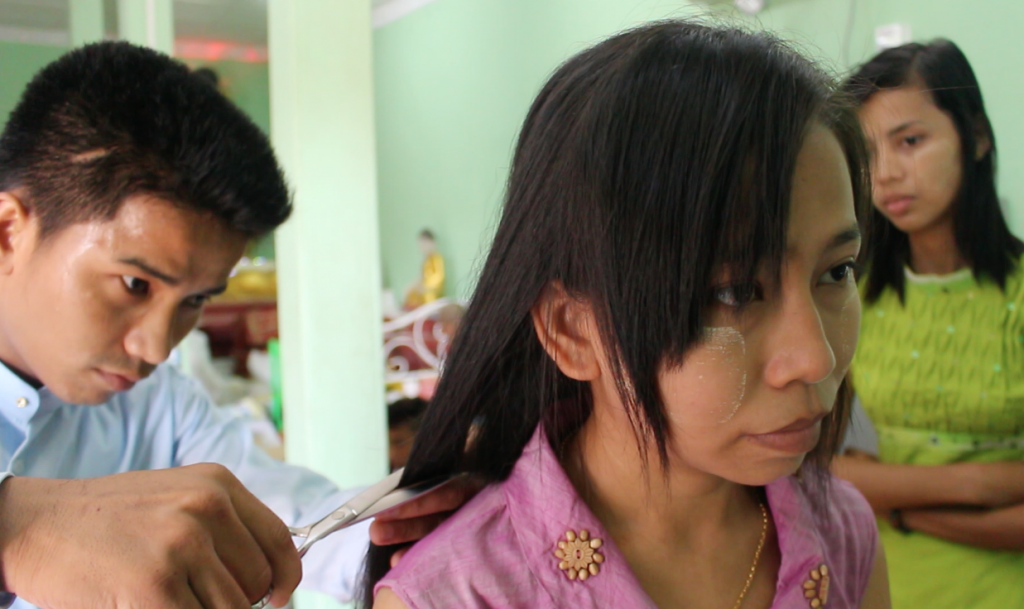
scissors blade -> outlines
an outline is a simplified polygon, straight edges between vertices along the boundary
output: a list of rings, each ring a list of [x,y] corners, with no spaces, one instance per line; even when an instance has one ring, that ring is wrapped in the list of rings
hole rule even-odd
[[[417,483],[392,491],[344,525],[349,526],[374,517],[382,512],[405,504],[421,496],[432,492],[452,482],[457,479],[464,478],[466,474],[458,474],[454,475],[438,477]]]
[[[404,469],[399,469],[363,491],[310,527],[306,540],[300,548],[300,553],[322,538],[347,525],[382,498],[397,488]]]

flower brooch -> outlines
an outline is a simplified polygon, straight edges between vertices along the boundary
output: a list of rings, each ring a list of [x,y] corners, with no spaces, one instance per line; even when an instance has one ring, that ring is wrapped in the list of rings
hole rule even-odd
[[[568,530],[565,535],[565,539],[558,542],[554,555],[559,559],[558,568],[564,572],[570,581],[576,580],[585,581],[590,577],[598,575],[600,571],[600,566],[604,561],[604,556],[596,551],[604,545],[600,538],[591,538],[588,530],[580,530],[578,534],[572,530]]]
[[[807,599],[812,609],[817,609],[826,605],[828,598],[830,579],[829,570],[826,564],[821,564],[818,568],[814,569],[810,572],[810,579],[806,580],[803,585],[805,598]]]

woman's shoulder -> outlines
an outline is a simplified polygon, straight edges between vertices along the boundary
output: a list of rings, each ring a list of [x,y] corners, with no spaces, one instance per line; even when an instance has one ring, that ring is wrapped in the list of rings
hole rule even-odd
[[[537,607],[551,605],[543,589],[537,586],[521,547],[506,496],[505,482],[491,484],[429,535],[414,545],[395,567],[377,584],[376,589],[387,588],[411,609],[427,609],[453,607],[480,608],[499,606],[516,607]]]

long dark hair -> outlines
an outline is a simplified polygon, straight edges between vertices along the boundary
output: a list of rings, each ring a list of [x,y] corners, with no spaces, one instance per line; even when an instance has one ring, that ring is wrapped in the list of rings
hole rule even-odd
[[[869,195],[863,142],[852,103],[840,103],[830,78],[774,36],[680,21],[652,23],[617,35],[571,58],[554,73],[534,102],[522,128],[514,156],[502,218],[478,284],[415,445],[402,482],[409,483],[459,471],[470,471],[491,482],[506,479],[539,423],[557,452],[586,420],[592,409],[588,385],[563,376],[542,346],[531,322],[531,309],[547,284],[559,281],[570,294],[590,301],[611,362],[640,447],[656,445],[662,464],[667,463],[670,431],[657,379],[658,364],[678,361],[700,339],[714,271],[727,265],[735,282],[751,284],[765,267],[778,279],[786,246],[786,231],[796,157],[811,121],[820,121],[835,133],[846,152],[856,200],[863,205]],[[826,465],[836,447],[848,412],[845,388],[837,406],[823,424],[823,439],[808,462]],[[393,547],[370,548],[364,602],[372,604],[372,586],[386,573]],[[475,437],[467,449],[467,437],[475,423]]]
[[[962,182],[953,203],[955,242],[979,282],[985,276],[1004,289],[1007,277],[1015,269],[1024,250],[1024,244],[1010,232],[1001,209],[996,189],[996,143],[978,82],[967,58],[952,41],[937,39],[927,44],[911,43],[883,51],[857,69],[842,87],[861,105],[879,90],[902,87],[919,81],[930,94],[935,104],[952,119],[961,141]],[[876,302],[887,287],[894,289],[902,301],[904,294],[904,268],[909,260],[909,238],[876,209],[870,211],[873,231],[867,235],[864,262],[869,269],[865,298],[868,303]],[[979,132],[983,132],[990,142],[989,151],[980,160],[975,158]]]

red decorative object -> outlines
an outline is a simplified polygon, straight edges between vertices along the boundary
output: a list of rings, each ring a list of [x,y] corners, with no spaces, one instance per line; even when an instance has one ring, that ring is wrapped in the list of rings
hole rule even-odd
[[[207,333],[210,339],[211,353],[213,357],[232,357],[235,363],[234,373],[248,378],[246,360],[251,349],[266,349],[267,341],[278,336],[277,307],[276,301],[226,301],[210,303],[206,306],[198,325],[199,329]]]

